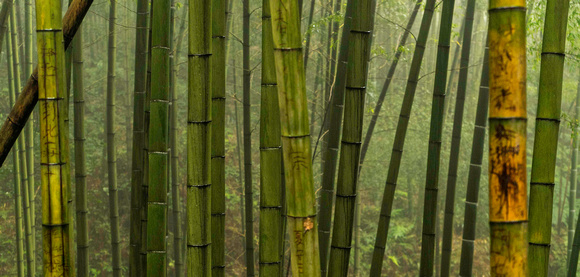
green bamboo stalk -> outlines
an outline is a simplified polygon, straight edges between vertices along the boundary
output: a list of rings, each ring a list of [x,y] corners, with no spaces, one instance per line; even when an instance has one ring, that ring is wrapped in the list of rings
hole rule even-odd
[[[179,47],[181,43],[180,38],[175,45],[172,39],[170,41],[171,48],[170,59],[170,69],[171,73],[170,90],[171,103],[170,110],[170,137],[171,163],[170,167],[171,171],[171,190],[173,217],[174,251],[175,271],[175,276],[183,276],[185,273],[182,255],[183,251],[183,243],[181,213],[181,202],[178,177],[179,168],[178,164],[177,123],[177,107],[178,97],[176,91],[178,63],[179,61]],[[176,1],[172,0],[171,7],[172,24],[171,25],[171,39],[174,37],[174,33],[176,13]],[[182,30],[185,26],[185,19],[182,20]],[[183,10],[186,14],[186,9]]]
[[[282,156],[280,132],[280,113],[278,103],[278,92],[275,67],[271,17],[269,0],[262,0],[262,61],[260,117],[260,209],[259,232],[259,270],[260,276],[280,276],[281,269],[280,241],[284,239],[282,231],[281,174],[281,164]]]
[[[143,266],[141,262],[140,254],[142,246],[142,226],[141,222],[142,214],[142,206],[144,201],[142,187],[144,183],[144,166],[145,126],[144,117],[146,85],[148,57],[148,0],[138,0],[137,3],[135,57],[133,108],[133,126],[131,188],[131,204],[130,237],[129,274],[132,277],[139,277],[143,276]]]
[[[576,229],[578,229],[578,219],[574,225],[575,213],[576,215],[575,206],[575,202],[577,186],[576,187],[577,177],[577,168],[578,146],[578,136],[580,129],[578,123],[580,120],[580,102],[580,81],[578,84],[576,99],[576,124],[572,136],[572,160],[570,170],[570,176],[569,204],[568,231],[568,272],[567,276],[576,276],[578,259],[580,250],[580,239],[577,235]]]
[[[423,58],[432,18],[435,5],[435,0],[427,0],[418,36],[406,86],[405,93],[398,122],[391,157],[385,189],[384,190],[379,221],[371,266],[371,276],[381,276],[382,266],[385,250],[391,215],[392,207],[399,171],[400,163],[402,158],[404,142],[418,81],[421,65]]]
[[[397,46],[394,58],[390,66],[380,94],[374,109],[374,111],[365,135],[363,144],[361,149],[360,168],[362,170],[370,142],[385,98],[396,70],[399,61],[405,47],[403,47],[406,43],[412,27],[415,22],[419,10],[422,6],[423,0],[417,0],[400,40]]]
[[[324,164],[322,166],[323,171],[320,204],[319,232],[320,242],[321,276],[326,276],[330,244],[331,230],[331,220],[335,195],[334,191],[336,175],[336,169],[339,151],[340,139],[345,99],[345,95],[347,75],[347,67],[349,55],[349,49],[350,45],[349,38],[351,31],[353,14],[356,10],[357,2],[350,4],[347,0],[347,8],[343,27],[339,53],[337,62],[335,80],[330,98],[330,102],[325,113],[325,128],[328,128],[328,133],[326,134],[323,155]]]
[[[348,56],[345,80],[344,118],[337,183],[333,232],[328,272],[328,276],[347,276],[354,223],[359,168],[360,152],[362,137],[364,109],[371,44],[376,2],[372,0],[352,0],[347,2],[347,10],[344,30],[350,34],[343,33],[342,43],[348,43]],[[337,86],[343,84],[338,82]]]
[[[35,193],[36,189],[35,182],[34,165],[35,167],[34,158],[34,154],[33,115],[31,114],[28,120],[25,131],[26,145],[28,185],[29,200],[31,213],[30,212],[32,237],[32,250],[35,254],[36,258],[36,238],[35,201],[36,196]],[[32,0],[25,0],[25,20],[24,49],[25,58],[24,73],[24,77],[28,78],[32,75],[33,71],[32,21]],[[36,259],[33,263],[34,272],[33,270],[32,272],[34,276],[36,272]]]
[[[451,255],[452,251],[455,197],[461,138],[465,100],[468,82],[469,66],[469,62],[471,51],[471,41],[473,26],[473,19],[475,11],[475,0],[467,1],[466,13],[464,19],[462,35],[460,66],[457,87],[452,135],[450,153],[444,210],[445,210],[443,226],[443,237],[441,249],[441,276],[444,277],[450,276]],[[447,91],[449,91],[450,84],[448,83]]]
[[[288,215],[288,228],[290,237],[291,259],[293,276],[320,276],[320,264],[314,188],[313,182],[308,113],[307,106],[300,25],[300,8],[297,1],[287,0],[275,0],[270,2],[271,7],[273,38],[281,120],[281,129],[283,148],[284,169],[286,182],[286,200]]]
[[[16,145],[13,150],[13,166],[14,198],[14,202],[16,237],[16,274],[20,277],[24,276],[24,263],[23,224],[22,211],[21,190],[20,167],[21,163],[19,157],[19,145]],[[13,68],[13,61],[14,57],[13,52],[13,44],[11,36],[9,34],[6,39],[8,76],[10,99],[10,105],[12,106],[15,101],[15,86],[16,80]],[[8,22],[7,32],[12,33],[12,26],[11,22]]]
[[[433,276],[434,263],[436,225],[438,194],[438,183],[440,160],[442,128],[443,128],[445,97],[445,89],[449,58],[449,50],[453,15],[455,0],[450,0],[443,3],[438,43],[437,57],[433,95],[429,141],[424,203],[422,241],[420,271],[420,276]]]
[[[577,185],[576,187],[577,179],[577,171],[578,143],[578,134],[580,134],[580,126],[578,125],[580,121],[580,105],[576,104],[576,125],[572,133],[572,153],[570,171],[570,177],[569,184],[570,182],[570,187],[568,195],[569,199],[568,231],[567,257],[567,261],[568,268],[570,265],[570,259],[572,251],[573,241],[574,236],[575,238],[575,227],[574,220],[576,216],[575,204]],[[580,103],[580,82],[579,80],[577,90],[576,103]]]
[[[212,197],[211,182],[212,178],[211,163],[211,136],[212,108],[211,104],[212,90],[212,43],[211,39],[212,29],[212,9],[210,0],[196,0],[189,3],[189,36],[188,59],[188,132],[187,149],[188,157],[187,209],[188,220],[187,239],[187,274],[191,277],[212,276],[212,223],[211,219]]]
[[[463,232],[460,263],[460,276],[465,277],[472,276],[472,272],[476,226],[477,210],[479,198],[479,187],[481,176],[487,119],[487,115],[489,102],[489,76],[488,49],[487,42],[484,51],[479,90],[474,128],[470,162],[468,175],[465,206]],[[486,36],[485,42],[489,41]]]
[[[8,31],[8,25],[9,21],[8,18],[10,15],[14,2],[14,0],[4,0],[2,5],[2,9],[0,11],[0,52],[1,54],[2,47],[2,43],[5,35]]]
[[[43,237],[52,239],[43,239],[44,259],[44,276],[51,276],[59,275],[68,276],[74,276],[74,269],[71,252],[70,229],[70,211],[68,203],[70,199],[70,185],[68,143],[68,129],[65,121],[68,113],[65,104],[66,92],[65,67],[64,58],[65,44],[63,38],[61,10],[60,0],[37,0],[36,4],[37,18],[37,39],[39,63],[38,68],[38,100],[40,104],[41,172]]]
[[[311,39],[312,33],[310,29],[312,25],[313,20],[316,1],[315,0],[311,0],[307,28],[305,36],[304,59],[305,73],[307,70],[307,68],[310,50]]]
[[[82,38],[82,31],[80,28],[73,41],[73,72],[72,76],[73,80],[74,124],[75,171],[75,178],[76,190],[75,194],[76,200],[77,254],[77,277],[89,277],[89,245],[88,224],[87,213],[88,215],[87,199],[86,176],[86,168],[84,142],[85,141],[84,126],[84,111],[85,107],[84,102],[83,65]]]
[[[251,134],[252,133],[251,118],[251,98],[250,96],[251,90],[250,47],[250,21],[249,0],[242,0],[243,20],[243,77],[242,81],[243,85],[243,135],[244,157],[244,174],[245,218],[246,223],[245,236],[245,252],[246,276],[254,276],[254,243],[253,220],[253,193],[252,170]]]
[[[112,248],[111,252],[113,276],[117,277],[121,276],[121,251],[120,246],[119,223],[118,189],[117,182],[117,159],[115,137],[115,129],[116,125],[115,114],[115,108],[116,102],[115,95],[116,91],[115,86],[116,72],[115,74],[116,62],[116,0],[111,0],[109,12],[108,47],[107,85],[106,102],[106,106],[107,158],[107,166],[109,190],[109,211],[111,234],[111,242]]]
[[[211,18],[212,22],[211,29],[212,56],[211,67],[212,73],[211,80],[212,84],[211,89],[212,120],[211,129],[211,165],[212,203],[211,211],[212,217],[211,221],[212,245],[212,276],[225,276],[225,216],[226,208],[225,203],[226,199],[225,186],[225,124],[226,58],[226,0],[215,0],[211,2],[212,9]]]
[[[167,272],[166,268],[167,244],[166,239],[167,219],[167,168],[169,164],[168,145],[168,134],[169,82],[170,77],[169,66],[169,55],[170,27],[171,21],[169,0],[154,0],[152,7],[151,42],[151,94],[149,103],[150,109],[148,151],[148,193],[147,216],[147,276],[166,276]]]
[[[529,270],[536,276],[548,276],[551,237],[553,198],[555,179],[556,158],[561,110],[561,101],[565,55],[567,20],[569,5],[569,0],[548,0],[546,6],[546,13],[543,37],[538,101],[530,189],[529,224],[529,253],[528,258]]]
[[[34,263],[35,255],[33,249],[32,231],[31,220],[31,216],[27,169],[27,161],[25,142],[25,137],[23,136],[18,139],[19,173],[21,179],[20,183],[21,197],[21,207],[23,208],[24,222],[24,238],[26,250],[26,265],[28,276],[35,276]],[[16,15],[15,9],[12,9],[9,19],[10,45],[10,50],[11,60],[9,60],[10,66],[12,66],[12,77],[14,91],[20,91],[21,87],[21,72],[18,33],[16,30],[18,26],[15,19]]]
[[[489,209],[490,231],[490,262],[491,276],[505,276],[509,271],[509,276],[528,276],[528,218],[526,164],[526,127],[527,123],[526,98],[526,6],[523,0],[491,0],[489,6],[489,54],[490,90],[489,131]]]

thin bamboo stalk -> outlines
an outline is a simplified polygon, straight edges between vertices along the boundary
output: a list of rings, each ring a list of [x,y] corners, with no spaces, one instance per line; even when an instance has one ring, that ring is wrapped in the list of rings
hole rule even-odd
[[[16,145],[13,150],[13,174],[14,204],[16,236],[16,275],[20,277],[24,276],[24,252],[22,207],[21,194],[20,164],[19,153],[19,145]],[[14,56],[12,49],[13,42],[10,33],[12,33],[12,24],[8,21],[8,30],[9,34],[6,41],[7,55],[8,79],[9,84],[10,102],[11,106],[14,102],[15,96],[15,84],[16,82],[14,74],[13,61]]]
[[[418,37],[413,56],[406,86],[405,93],[397,126],[389,168],[381,206],[381,209],[371,267],[371,276],[381,276],[382,266],[389,227],[394,196],[398,178],[400,163],[402,158],[404,142],[416,89],[418,83],[420,70],[433,15],[435,4],[435,0],[427,0]]]
[[[472,276],[472,272],[476,226],[477,210],[479,199],[479,189],[482,167],[487,119],[487,115],[489,103],[489,67],[488,58],[489,56],[487,42],[484,51],[479,90],[474,128],[470,162],[467,184],[464,218],[464,224],[461,250],[460,267],[459,275],[463,277]],[[485,41],[488,41],[487,36]]]
[[[111,0],[109,12],[108,47],[107,85],[106,98],[106,117],[107,165],[109,192],[109,212],[112,250],[111,252],[113,276],[117,277],[121,276],[121,250],[120,245],[119,222],[118,188],[117,183],[117,152],[115,138],[116,135],[115,130],[116,125],[115,112],[116,101],[115,96],[116,91],[115,86],[116,75],[115,71],[116,65],[116,16],[116,0]]]

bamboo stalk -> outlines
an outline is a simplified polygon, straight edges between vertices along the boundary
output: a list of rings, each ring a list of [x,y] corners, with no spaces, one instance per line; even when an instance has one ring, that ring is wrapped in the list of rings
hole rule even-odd
[[[387,179],[383,195],[379,220],[371,267],[371,276],[381,276],[382,266],[391,216],[393,201],[399,173],[399,169],[402,157],[405,137],[411,113],[412,106],[419,78],[419,75],[431,24],[435,4],[435,0],[427,0],[415,49],[413,56],[406,86],[405,93],[397,126],[388,172]]]
[[[376,4],[375,0],[352,0],[347,2],[347,12],[345,18],[344,31],[341,44],[349,44],[347,49],[341,49],[341,56],[343,50],[348,51],[344,87],[345,91],[344,100],[344,117],[337,183],[333,232],[328,272],[329,276],[347,276],[348,272],[356,205],[360,154],[360,150],[362,142],[362,136],[365,98],[366,94],[368,70],[368,63],[370,56]],[[344,83],[337,82],[337,86]]]
[[[473,134],[473,138],[467,184],[464,218],[464,228],[462,240],[460,264],[460,276],[465,277],[472,276],[472,272],[474,249],[474,244],[476,232],[476,226],[477,210],[479,199],[479,188],[481,176],[482,166],[487,120],[487,115],[489,103],[489,65],[488,58],[489,56],[487,42],[484,51],[479,90],[474,128]],[[487,36],[485,41],[488,41]]]
[[[187,192],[187,213],[188,217],[187,242],[187,274],[191,277],[207,277],[212,276],[212,227],[211,222],[212,192],[211,150],[212,112],[211,100],[212,84],[212,45],[211,41],[212,25],[212,12],[210,0],[196,0],[189,3],[189,36],[188,59],[188,130],[187,151],[188,155],[187,168],[188,175]]]
[[[115,28],[116,24],[116,0],[111,0],[109,12],[108,46],[107,79],[106,104],[106,130],[107,134],[106,138],[107,152],[107,167],[109,191],[109,210],[111,238],[111,242],[112,248],[111,252],[113,276],[117,277],[121,276],[121,251],[120,246],[119,223],[118,189],[117,182],[117,154],[115,138],[115,129],[116,125],[115,112],[116,101],[115,96],[116,91],[115,86],[116,75],[115,71],[116,65],[116,32]]]
[[[21,164],[19,154],[19,145],[16,145],[12,152],[13,154],[13,174],[14,204],[16,236],[16,275],[20,277],[24,276],[24,261],[23,228],[22,208],[21,189],[20,168]],[[15,94],[15,87],[16,79],[14,75],[13,61],[14,57],[13,52],[13,43],[10,33],[6,41],[8,76],[10,99],[10,104],[14,104]],[[7,22],[8,30],[7,32],[12,33],[12,26],[11,22]]]
[[[314,195],[308,114],[306,96],[300,25],[300,8],[297,1],[287,0],[275,0],[270,2],[271,8],[274,49],[281,121],[281,129],[283,149],[284,169],[286,181],[286,200],[288,215],[288,228],[290,237],[291,261],[293,276],[320,276],[320,267],[318,237],[316,218],[315,195]]]
[[[282,270],[281,266],[280,241],[284,241],[284,233],[282,233],[282,204],[281,164],[282,156],[280,132],[280,112],[278,104],[278,92],[275,67],[271,17],[269,0],[262,0],[262,62],[260,116],[260,209],[259,232],[259,270],[260,276],[280,276]]]
[[[140,254],[142,246],[142,229],[143,227],[141,223],[143,202],[144,202],[142,189],[144,181],[144,159],[145,127],[144,116],[147,72],[146,71],[148,60],[148,48],[147,44],[148,38],[148,0],[139,0],[137,3],[135,55],[134,85],[133,104],[133,126],[131,188],[131,204],[130,237],[129,272],[130,277],[139,277],[143,276],[143,266],[141,262]]]
[[[491,0],[489,7],[489,65],[490,71],[489,150],[489,214],[491,238],[490,257],[491,276],[503,276],[508,273],[512,276],[528,276],[528,235],[527,220],[528,222],[526,175],[526,127],[527,123],[526,100],[526,55],[525,0]]]

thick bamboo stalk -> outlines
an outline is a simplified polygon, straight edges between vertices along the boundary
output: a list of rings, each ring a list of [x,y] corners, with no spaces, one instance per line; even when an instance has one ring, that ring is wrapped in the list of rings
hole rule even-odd
[[[385,98],[396,70],[399,61],[402,54],[409,35],[419,10],[422,6],[423,0],[417,0],[400,40],[397,46],[395,55],[389,69],[378,99],[374,109],[373,110],[373,114],[366,132],[361,150],[360,165],[360,170],[362,170],[370,142]]]
[[[13,150],[13,174],[14,204],[16,236],[16,275],[19,277],[24,277],[24,246],[23,242],[24,236],[22,212],[21,189],[20,168],[19,149],[19,145],[16,145]],[[10,97],[10,104],[13,105],[15,98],[15,80],[13,62],[14,54],[13,56],[12,45],[13,45],[11,36],[8,34],[6,42],[6,47],[9,89]],[[7,32],[11,32],[11,24],[8,22]]]
[[[0,168],[3,163],[19,135],[25,125],[27,120],[39,99],[38,96],[38,89],[39,87],[37,71],[35,70],[30,77],[16,101],[11,111],[0,130]],[[62,31],[64,40],[65,48],[71,43],[72,39],[89,8],[94,0],[75,0],[69,7],[62,21]]]
[[[135,55],[134,88],[133,99],[133,125],[131,187],[131,203],[130,236],[129,273],[130,277],[139,277],[143,276],[143,266],[141,262],[140,254],[142,246],[142,229],[143,227],[141,223],[143,202],[144,202],[142,189],[144,181],[144,158],[145,128],[144,116],[147,72],[146,71],[148,60],[148,47],[147,43],[149,34],[148,29],[148,0],[139,0],[137,3]]]
[[[260,209],[259,232],[259,270],[260,276],[280,276],[282,270],[281,266],[280,241],[285,239],[282,232],[282,207],[281,164],[282,156],[280,130],[280,113],[278,103],[278,92],[275,67],[270,4],[270,0],[262,0],[262,62],[260,116]]]
[[[375,0],[352,0],[347,2],[347,12],[344,30],[349,32],[348,36],[343,34],[342,43],[348,43],[348,57],[346,65],[344,111],[344,115],[337,185],[333,232],[328,272],[329,276],[348,276],[349,269],[350,250],[352,246],[352,241],[356,204],[360,154],[361,147],[367,79],[376,4]],[[337,85],[342,85],[342,82],[337,82]]]
[[[487,42],[484,51],[477,106],[473,135],[470,163],[469,167],[467,185],[465,205],[463,232],[461,251],[460,268],[460,276],[465,277],[472,276],[472,272],[476,226],[477,210],[479,198],[479,188],[481,176],[487,119],[487,115],[489,103],[489,67],[488,58],[489,56]],[[489,41],[486,36],[485,41]]]
[[[26,260],[27,276],[35,276],[34,262],[35,256],[33,249],[32,226],[32,222],[30,206],[29,189],[27,170],[27,160],[25,142],[25,136],[18,138],[19,171],[20,177],[21,207],[23,208],[24,224],[24,232],[23,232],[26,250]],[[12,65],[12,78],[14,91],[20,91],[21,87],[21,72],[18,35],[17,28],[15,9],[12,9],[9,19],[9,26],[10,40],[9,38],[10,50],[9,48],[11,58],[8,62],[10,67]]]
[[[421,65],[430,28],[435,4],[435,0],[427,0],[416,45],[412,60],[398,123],[389,166],[388,173],[381,206],[381,210],[373,254],[373,258],[371,266],[371,276],[381,276],[382,267],[390,221],[393,201],[398,178],[400,164],[402,158],[404,142],[416,89],[417,87]]]
[[[452,25],[453,13],[455,4],[455,0],[451,0],[443,2],[438,42],[437,56],[433,94],[429,140],[424,205],[422,235],[421,260],[420,265],[420,276],[432,276],[435,262],[434,258],[435,253],[437,217],[438,187],[441,147],[443,123],[444,120],[446,83],[449,58],[449,51]]]
[[[491,255],[490,260],[491,276],[528,276],[528,227],[526,164],[526,127],[527,123],[526,100],[526,55],[525,0],[491,0],[489,7],[489,67],[490,77],[489,84],[490,90],[489,133],[489,212],[491,245],[490,249]]]
[[[67,115],[65,103],[66,94],[64,53],[66,43],[63,38],[60,0],[49,1],[36,0],[37,21],[37,41],[39,57],[38,76],[38,99],[40,107],[41,168],[43,237],[49,239],[43,239],[44,259],[43,271],[45,276],[74,276],[74,269],[71,256],[70,233],[70,222],[71,218],[69,214],[70,187],[68,144],[68,130],[65,120]],[[72,2],[71,7],[76,3]]]
[[[324,149],[322,156],[324,162],[322,166],[322,185],[320,200],[319,235],[320,243],[321,275],[325,276],[328,269],[331,232],[331,220],[335,195],[334,191],[335,187],[336,171],[338,158],[343,115],[345,99],[346,81],[348,59],[350,54],[349,49],[350,45],[349,38],[352,26],[352,21],[358,0],[347,1],[347,6],[340,44],[340,50],[338,56],[338,61],[332,61],[337,63],[336,68],[335,82],[331,94],[329,104],[325,113],[325,121],[323,125],[328,129],[325,139]]]
[[[89,277],[89,248],[87,195],[86,180],[86,168],[84,142],[85,141],[84,124],[84,108],[85,110],[84,97],[83,66],[82,39],[82,31],[80,28],[73,41],[73,71],[72,75],[73,81],[74,124],[75,171],[75,178],[76,216],[77,250],[77,277]]]
[[[243,20],[243,72],[243,77],[242,81],[243,85],[243,136],[244,158],[244,185],[245,207],[245,219],[246,223],[245,236],[245,254],[246,276],[254,276],[254,239],[253,224],[254,220],[253,211],[252,153],[251,150],[251,136],[252,132],[251,119],[251,80],[250,57],[250,19],[249,0],[242,0]]]
[[[117,277],[121,276],[121,259],[119,227],[119,214],[118,197],[117,174],[117,152],[115,138],[115,129],[116,125],[115,114],[115,108],[116,102],[115,95],[116,91],[115,87],[116,49],[116,0],[111,0],[109,12],[108,41],[107,91],[106,96],[106,104],[107,160],[107,165],[109,192],[109,212],[112,250],[111,251],[113,276]]]
[[[529,226],[529,253],[528,258],[529,272],[533,272],[534,276],[548,276],[551,236],[553,199],[555,180],[556,159],[561,111],[561,105],[566,38],[567,20],[570,0],[548,0],[546,6],[546,13],[543,37],[536,125],[530,187]]]
[[[313,183],[310,136],[305,84],[300,25],[300,8],[297,1],[287,0],[275,0],[270,2],[271,8],[274,50],[279,98],[285,179],[286,179],[286,200],[288,215],[288,228],[290,237],[291,261],[293,276],[320,276],[320,264],[314,188]]]
[[[211,89],[212,120],[211,129],[211,174],[212,192],[211,209],[212,217],[211,221],[212,239],[212,276],[225,276],[225,220],[226,206],[225,177],[225,134],[226,68],[226,0],[215,0],[211,2],[212,8],[211,21],[212,19],[211,33],[212,37],[211,41],[212,45],[211,51],[212,55],[211,68],[212,72],[211,80],[212,84]]]
[[[212,248],[211,209],[212,205],[211,166],[211,138],[212,108],[211,104],[212,90],[212,43],[211,39],[212,29],[212,12],[210,0],[196,0],[189,3],[189,36],[188,59],[188,128],[187,151],[188,155],[187,166],[188,177],[187,190],[187,214],[188,218],[187,225],[187,274],[191,277],[207,277],[212,276]]]
[[[471,51],[471,41],[473,26],[473,21],[475,10],[475,0],[468,0],[467,5],[466,12],[463,24],[464,28],[462,32],[463,36],[463,40],[461,44],[461,53],[459,75],[458,79],[456,97],[452,135],[445,200],[443,230],[443,234],[441,258],[441,276],[444,277],[450,276],[450,270],[453,236],[453,229],[456,186],[457,182],[462,129],[465,101],[468,82],[469,62]],[[448,84],[447,91],[451,90],[450,89]],[[454,78],[450,75],[450,79]]]
[[[169,166],[168,141],[169,82],[170,78],[169,65],[169,55],[170,27],[171,21],[169,0],[154,0],[152,7],[151,44],[151,94],[149,102],[150,109],[148,151],[148,192],[147,215],[147,276],[165,277],[167,273],[167,243],[166,239],[167,221],[167,167]]]

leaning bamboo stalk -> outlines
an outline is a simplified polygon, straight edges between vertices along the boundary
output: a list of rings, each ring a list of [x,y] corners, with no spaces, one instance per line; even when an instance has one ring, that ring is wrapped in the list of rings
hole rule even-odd
[[[23,233],[23,228],[21,192],[20,166],[19,151],[19,144],[12,150],[13,156],[13,172],[14,204],[16,236],[16,273],[18,277],[24,276],[24,256]],[[9,34],[7,40],[6,39],[8,76],[10,100],[10,104],[14,104],[15,94],[15,78],[13,68],[13,59],[14,57],[12,49],[12,40]],[[7,29],[11,29],[11,25],[9,21]]]
[[[471,276],[472,272],[476,226],[477,210],[479,199],[479,187],[481,178],[482,166],[487,120],[487,116],[489,101],[489,76],[487,38],[486,36],[484,51],[479,90],[474,128],[470,162],[468,176],[465,203],[464,218],[459,275],[464,277]]]
[[[313,183],[310,137],[302,49],[302,42],[300,28],[300,8],[297,1],[287,0],[275,0],[270,2],[271,6],[273,38],[281,120],[281,129],[283,149],[284,169],[286,181],[286,200],[288,216],[288,228],[290,237],[291,259],[293,276],[320,276],[320,266],[318,246],[318,231],[317,233],[315,198]]]
[[[11,111],[0,130],[0,167],[2,166],[10,150],[24,127],[38,100],[38,90],[39,86],[38,79],[38,71],[35,69],[16,101]],[[76,32],[93,1],[94,0],[75,0],[70,6],[62,20],[64,44],[65,48],[69,46]]]
[[[444,277],[450,276],[450,270],[452,247],[455,200],[455,196],[457,180],[462,129],[463,117],[468,80],[470,51],[471,51],[471,41],[473,26],[473,19],[475,11],[475,0],[468,0],[462,33],[463,39],[461,46],[461,53],[459,74],[457,88],[451,144],[448,172],[444,209],[443,238],[441,249],[441,276]],[[447,91],[450,91],[451,83],[448,83]],[[451,75],[449,81],[453,80]]]
[[[212,276],[212,236],[211,211],[212,203],[211,148],[212,108],[211,104],[212,80],[211,70],[212,66],[212,45],[211,41],[212,27],[212,12],[210,0],[196,0],[189,3],[189,34],[188,57],[188,85],[187,162],[187,257],[186,261],[188,277],[207,277]]]
[[[445,90],[449,58],[449,52],[453,14],[455,4],[455,0],[447,0],[443,4],[438,42],[436,67],[433,94],[431,116],[426,176],[422,234],[422,241],[420,267],[420,276],[432,276],[435,262],[435,248],[438,243],[436,239],[437,221],[438,184],[440,161],[442,131],[443,127],[445,104]]]
[[[280,251],[281,246],[280,242],[285,237],[281,229],[282,225],[281,180],[281,162],[282,156],[280,132],[280,113],[278,105],[278,95],[274,56],[274,50],[272,36],[272,27],[269,0],[262,0],[262,62],[260,116],[260,209],[259,232],[259,270],[260,276],[280,276],[282,269]]]
[[[435,4],[435,0],[427,0],[421,23],[420,29],[415,48],[410,68],[403,101],[397,125],[391,158],[390,159],[388,173],[382,201],[376,239],[373,252],[373,257],[370,276],[381,276],[383,258],[385,253],[387,238],[391,216],[392,208],[399,172],[400,165],[402,158],[405,138],[411,113],[412,106],[419,79],[419,75],[431,24]]]
[[[569,186],[570,186],[568,194],[569,201],[568,230],[567,259],[567,267],[571,266],[570,265],[570,259],[572,251],[573,243],[576,231],[574,222],[576,217],[575,205],[577,185],[576,186],[578,169],[577,168],[578,162],[578,134],[580,134],[580,127],[577,122],[580,122],[580,105],[576,104],[576,125],[572,132],[572,153],[571,158]],[[577,86],[576,99],[576,103],[580,103],[580,80]]]
[[[569,0],[548,0],[546,6],[546,13],[543,37],[536,124],[530,186],[529,227],[529,253],[528,257],[529,271],[533,272],[534,276],[548,276],[551,236],[553,199],[555,180],[556,159],[561,111],[561,103],[565,56],[566,35]]]
[[[489,214],[491,239],[490,252],[491,276],[505,276],[509,271],[510,276],[528,276],[528,227],[526,164],[526,127],[527,123],[526,100],[526,32],[525,23],[526,11],[525,0],[491,0],[489,7],[489,67],[490,77],[489,84],[490,90],[489,131]]]

